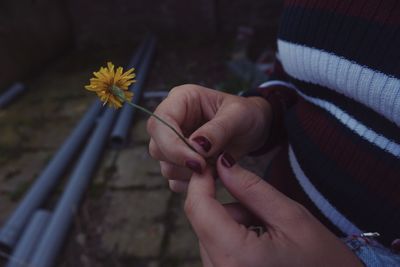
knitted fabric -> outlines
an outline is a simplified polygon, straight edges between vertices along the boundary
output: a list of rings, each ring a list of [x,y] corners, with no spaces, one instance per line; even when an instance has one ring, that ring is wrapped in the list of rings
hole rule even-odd
[[[272,140],[281,140],[287,136],[288,142],[287,151],[288,165],[292,173],[282,178],[283,166],[276,158],[267,176],[273,184],[293,198],[301,202],[334,231],[343,235],[358,234],[362,232],[377,232],[381,234],[380,242],[386,245],[400,236],[400,2],[395,0],[352,0],[344,1],[292,0],[286,1],[277,43],[279,59],[277,70],[271,81],[259,87],[259,93],[274,103],[275,119],[281,118],[285,123],[274,123],[279,129],[272,129]],[[286,93],[288,89],[299,96],[289,107],[285,99],[294,99]],[[276,100],[276,91],[281,91],[281,100]]]

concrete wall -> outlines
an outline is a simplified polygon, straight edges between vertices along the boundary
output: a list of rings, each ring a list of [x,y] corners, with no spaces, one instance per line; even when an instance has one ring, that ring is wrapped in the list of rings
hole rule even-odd
[[[46,62],[55,57],[63,51],[71,44],[71,32],[69,18],[63,1],[47,0],[2,0],[0,3],[0,92],[9,84],[17,80],[26,78],[28,74],[33,74],[32,70],[39,70],[43,68]]]
[[[118,45],[125,42],[135,42],[142,39],[145,33],[149,31],[156,33],[159,37],[180,41],[207,39],[226,36],[233,38],[238,26],[249,26],[254,28],[257,38],[274,40],[275,36],[282,0],[235,0],[199,0],[195,1],[183,0],[0,0],[0,91],[11,82],[29,77],[28,74],[33,75],[35,70],[40,71],[50,59],[57,57],[72,44],[78,48]]]
[[[215,28],[214,1],[210,0],[199,0],[195,1],[179,0],[137,0],[133,1],[129,0],[69,0],[70,4],[70,10],[74,27],[75,42],[78,46],[93,45],[102,45],[117,44],[123,41],[136,41],[142,38],[144,33],[151,31],[162,37],[186,35],[190,33],[199,36],[213,32]]]
[[[217,36],[234,34],[238,26],[242,25],[254,27],[257,32],[264,32],[269,35],[276,33],[277,23],[282,3],[282,0],[254,0],[250,1],[242,0],[200,0],[194,1],[182,0],[68,0],[74,28],[75,43],[79,46],[117,44],[126,41],[135,41],[143,37],[144,32],[153,31],[160,37],[184,39],[213,38]]]

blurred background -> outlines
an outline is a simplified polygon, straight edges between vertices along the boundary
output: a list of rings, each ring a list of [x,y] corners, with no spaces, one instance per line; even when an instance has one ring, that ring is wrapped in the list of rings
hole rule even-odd
[[[143,88],[143,92],[166,91],[177,85],[192,83],[232,93],[252,88],[266,77],[273,58],[282,0],[229,1],[225,0],[156,0],[152,1],[104,0],[2,0],[0,6],[0,96],[18,81],[26,90],[0,110],[0,227],[2,227],[34,181],[74,128],[95,97],[82,88],[88,83],[92,73],[109,61],[121,66],[127,66],[135,50],[149,32],[158,39]],[[161,177],[158,164],[149,157],[147,150],[148,137],[145,130],[146,116],[136,112],[126,146],[117,150],[107,146],[99,163],[89,189],[85,195],[62,250],[57,259],[57,266],[201,266],[196,240],[182,212],[184,196],[170,192],[165,179]],[[61,195],[69,173],[60,178],[60,185],[42,207],[51,210]],[[268,159],[250,158],[242,162],[261,174]],[[155,109],[161,98],[141,98],[140,103],[150,109]],[[218,193],[221,201],[228,201],[231,197],[221,188]]]

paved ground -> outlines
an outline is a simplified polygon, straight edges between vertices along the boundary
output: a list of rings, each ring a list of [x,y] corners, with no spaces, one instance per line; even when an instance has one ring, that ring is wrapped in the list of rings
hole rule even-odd
[[[165,179],[161,177],[158,164],[149,157],[147,149],[148,137],[145,131],[146,116],[141,115],[136,118],[131,131],[128,145],[120,150],[107,149],[100,163],[92,184],[86,195],[62,253],[59,258],[58,266],[143,266],[151,267],[166,266],[201,266],[196,239],[183,213],[182,207],[184,196],[170,192]],[[30,91],[8,108],[0,112],[0,226],[2,224],[34,180],[71,131],[93,99],[92,95],[83,90],[83,85],[87,84],[91,72],[110,59],[119,64],[125,63],[131,49],[119,48],[112,50],[72,53],[28,81]],[[158,55],[150,75],[146,90],[169,88],[175,85],[187,82],[198,83],[213,87],[221,86],[228,79],[225,71],[224,60],[225,54],[218,45],[206,47],[199,44],[188,49],[166,45],[159,48]],[[45,206],[51,208],[57,200],[62,188],[61,186]],[[247,159],[246,164],[260,172],[259,164],[256,159]],[[227,201],[231,198],[221,187],[217,194],[222,201]],[[156,106],[157,102],[142,102],[150,108]]]

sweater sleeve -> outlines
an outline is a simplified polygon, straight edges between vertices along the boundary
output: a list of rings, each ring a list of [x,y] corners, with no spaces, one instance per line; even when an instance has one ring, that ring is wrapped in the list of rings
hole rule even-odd
[[[262,97],[268,101],[271,106],[272,118],[270,132],[263,145],[256,151],[249,154],[255,156],[263,154],[274,148],[274,147],[282,144],[287,141],[287,136],[284,121],[286,111],[292,107],[297,101],[298,96],[293,85],[289,82],[288,77],[284,71],[277,57],[274,64],[274,68],[268,80],[256,88],[250,90],[243,94],[244,97],[257,96]]]
[[[384,247],[378,243],[373,239],[357,236],[350,236],[342,240],[356,255],[364,265],[368,267],[385,266],[400,266],[400,254],[391,249]]]

